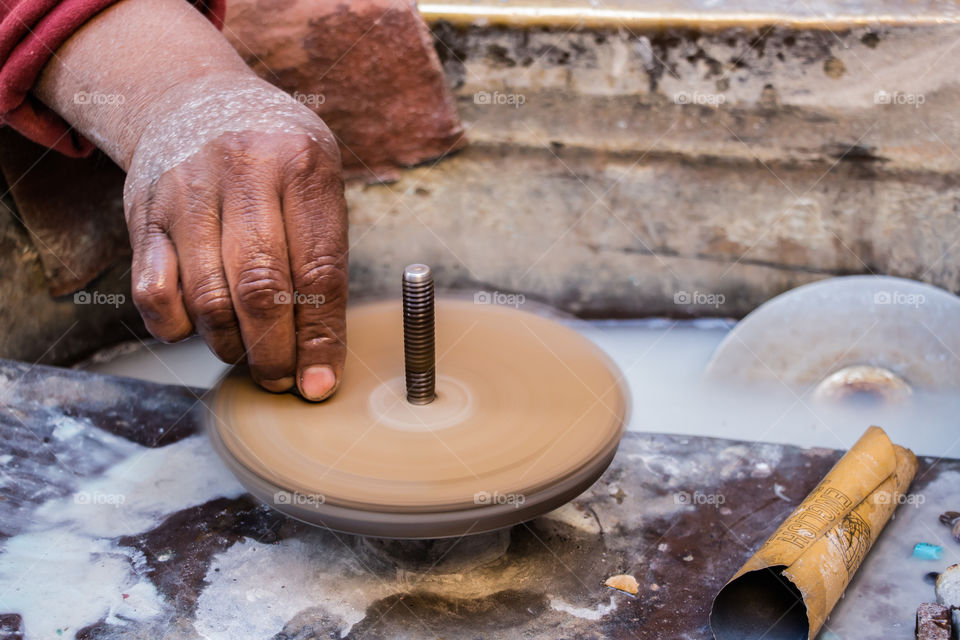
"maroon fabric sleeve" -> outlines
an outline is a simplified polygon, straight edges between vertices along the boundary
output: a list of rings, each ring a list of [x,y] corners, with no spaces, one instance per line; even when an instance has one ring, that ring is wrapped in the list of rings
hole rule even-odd
[[[87,21],[119,0],[0,0],[0,121],[11,126],[31,140],[69,156],[82,157],[92,152],[94,145],[74,130],[57,114],[37,100],[29,91],[46,64],[60,46]],[[226,4],[226,0],[208,0],[194,3],[211,21],[218,28],[222,28]]]

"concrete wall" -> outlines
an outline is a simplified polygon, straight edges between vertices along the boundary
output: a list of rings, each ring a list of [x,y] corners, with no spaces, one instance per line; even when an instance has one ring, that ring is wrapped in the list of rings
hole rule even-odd
[[[578,313],[595,316],[670,315],[743,315],[774,294],[818,278],[855,273],[893,274],[918,279],[955,291],[960,288],[958,201],[958,88],[949,62],[960,32],[956,26],[862,28],[839,31],[768,28],[717,31],[459,28],[434,23],[436,43],[472,145],[452,159],[408,172],[397,184],[374,187],[355,185],[350,190],[353,242],[352,264],[357,288],[391,290],[402,262],[421,258],[437,266],[442,284],[477,289],[517,291]],[[704,304],[675,304],[685,293]]]
[[[779,292],[816,279],[851,273],[895,274],[960,291],[960,217],[958,88],[952,64],[960,31],[957,25],[836,28],[741,27],[708,31],[688,28],[457,27],[439,21],[430,25],[435,47],[472,143],[451,157],[400,172],[396,183],[350,183],[352,292],[356,295],[396,294],[401,266],[416,260],[433,264],[440,287],[518,293],[585,316],[741,316]],[[0,280],[0,356],[57,363],[143,331],[129,302],[119,308],[73,305],[71,297],[51,298],[35,246],[13,212],[0,210],[3,276]],[[126,264],[123,260],[94,289],[126,292]]]

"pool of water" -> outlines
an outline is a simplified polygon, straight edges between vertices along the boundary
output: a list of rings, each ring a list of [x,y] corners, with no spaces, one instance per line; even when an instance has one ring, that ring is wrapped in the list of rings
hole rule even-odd
[[[630,430],[708,436],[844,449],[849,448],[871,423],[884,427],[894,442],[913,449],[918,455],[960,458],[960,395],[916,392],[907,402],[892,406],[874,404],[826,405],[816,402],[808,389],[796,389],[777,383],[762,387],[719,387],[703,380],[702,373],[714,350],[734,325],[733,321],[646,319],[642,320],[575,322],[576,327],[608,353],[621,369],[631,390],[633,410],[629,426]],[[88,370],[155,381],[204,388],[211,387],[226,369],[197,337],[178,344],[137,343],[113,350],[78,366]]]

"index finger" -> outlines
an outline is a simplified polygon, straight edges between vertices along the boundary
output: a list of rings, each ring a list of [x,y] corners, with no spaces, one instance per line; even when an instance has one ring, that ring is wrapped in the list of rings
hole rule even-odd
[[[346,206],[338,157],[335,165],[327,158],[305,153],[306,171],[301,171],[287,184],[283,197],[283,215],[287,238],[294,292],[297,357],[297,383],[301,394],[307,399],[317,401],[327,398],[336,390],[342,377],[346,350],[346,329],[345,318],[348,284],[348,238]]]

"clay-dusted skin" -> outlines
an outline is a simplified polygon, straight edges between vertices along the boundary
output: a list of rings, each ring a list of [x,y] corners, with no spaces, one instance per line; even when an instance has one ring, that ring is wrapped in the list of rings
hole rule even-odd
[[[245,468],[279,489],[334,505],[383,512],[439,512],[528,499],[544,489],[580,475],[597,474],[597,468],[607,464],[622,435],[627,412],[627,396],[620,372],[592,343],[572,329],[547,318],[508,307],[450,299],[437,300],[437,399],[429,405],[409,405],[404,395],[401,310],[399,300],[356,305],[348,311],[350,338],[343,383],[335,397],[318,405],[289,394],[271,394],[258,388],[241,369],[230,373],[212,395],[207,416],[229,453]]]

